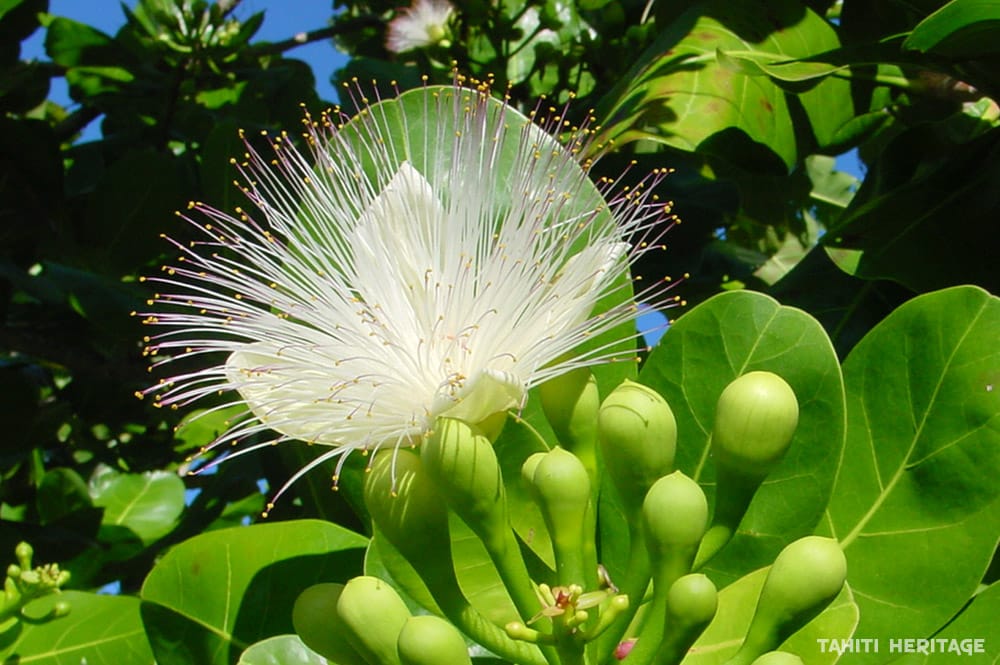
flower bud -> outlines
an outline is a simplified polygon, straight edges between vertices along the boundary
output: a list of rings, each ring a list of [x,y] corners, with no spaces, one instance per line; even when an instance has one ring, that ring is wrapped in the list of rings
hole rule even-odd
[[[490,548],[502,548],[508,528],[507,506],[502,476],[493,446],[486,437],[465,422],[449,418],[438,418],[433,432],[421,446],[421,459],[423,467],[451,508]]]
[[[415,453],[402,449],[377,455],[365,480],[364,491],[365,504],[377,528],[396,549],[410,562],[417,564],[431,552],[448,551],[450,541],[448,530],[446,505],[424,469],[419,457]]]
[[[601,406],[598,419],[598,435],[604,462],[608,473],[619,492],[627,510],[634,514],[639,510],[644,497],[654,481],[672,471],[676,442],[676,421],[668,404],[657,392],[641,384],[626,380],[610,393]]]
[[[708,577],[702,574],[688,574],[679,578],[672,584],[667,596],[668,620],[671,624],[699,626],[704,630],[714,617],[717,609],[717,589]]]
[[[15,556],[19,565],[22,570],[26,571],[32,569],[32,561],[34,552],[32,547],[29,543],[22,541],[15,547]]]
[[[836,540],[817,536],[808,536],[795,541],[784,548],[778,555],[767,576],[744,643],[729,665],[747,665],[763,653],[773,650],[828,606],[843,588],[847,572],[846,558]]]
[[[654,587],[665,593],[675,580],[689,572],[699,544],[706,530],[708,522],[708,504],[704,493],[698,483],[681,472],[677,471],[655,481],[643,502],[642,512],[644,527],[646,531],[646,545],[649,551],[653,574]]]
[[[752,665],[804,665],[803,660],[797,655],[788,652],[776,651],[771,651],[762,655],[753,661]]]
[[[539,387],[540,400],[546,417],[552,428],[560,445],[578,456],[591,474],[591,481],[596,483],[596,459],[597,419],[600,406],[600,398],[596,380],[589,367],[575,369],[548,380]]]
[[[790,443],[798,422],[798,403],[794,392],[784,379],[773,373],[764,371],[754,371],[741,376],[727,386],[718,400],[712,436],[712,451],[717,465],[761,482],[783,457]]]
[[[300,638],[310,649],[333,662],[344,665],[366,665],[365,659],[352,647],[347,638],[348,629],[337,613],[337,603],[344,588],[344,584],[330,583],[322,583],[307,588],[298,596],[293,607],[292,617],[293,627]]]
[[[410,617],[403,626],[398,636],[397,645],[399,660],[402,665],[472,665],[464,639],[458,630],[450,623],[436,616],[423,615]]]
[[[537,459],[531,479],[539,506],[552,540],[560,584],[572,584],[584,581],[583,556],[586,518],[590,496],[590,483],[587,471],[582,463],[575,455],[561,448],[555,448]],[[530,457],[525,466],[533,461]]]
[[[642,627],[637,644],[631,656],[637,662],[674,663],[681,661],[693,644],[714,618],[717,608],[717,589],[709,578],[702,574],[684,574],[674,580],[667,590],[654,588],[654,597],[646,611],[645,623]]]
[[[336,613],[346,628],[346,638],[350,645],[370,663],[378,663],[382,665],[399,665],[400,661],[397,652],[397,640],[404,625],[410,617],[409,611],[395,590],[385,582],[372,576],[363,576],[350,579],[340,593],[336,607]]]

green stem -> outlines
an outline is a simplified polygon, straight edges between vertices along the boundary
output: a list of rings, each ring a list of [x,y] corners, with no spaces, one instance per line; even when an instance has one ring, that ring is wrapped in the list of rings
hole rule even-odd
[[[640,608],[651,578],[650,562],[643,529],[638,518],[629,520],[630,548],[625,580],[620,589],[629,599],[629,606],[622,611],[615,623],[596,641],[596,662],[602,663],[609,657],[625,634]]]
[[[446,617],[459,629],[474,640],[494,653],[519,665],[553,665],[553,661],[546,658],[537,646],[511,639],[502,628],[491,622],[469,603],[462,593],[450,565],[448,571],[439,569],[434,577],[434,584],[428,586],[434,599]],[[450,557],[446,558],[450,564]]]

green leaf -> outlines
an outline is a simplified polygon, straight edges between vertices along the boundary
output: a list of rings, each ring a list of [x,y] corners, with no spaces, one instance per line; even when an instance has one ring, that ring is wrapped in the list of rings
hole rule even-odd
[[[675,466],[701,484],[711,502],[715,495],[714,469],[709,452],[716,403],[724,388],[735,378],[750,371],[767,370],[782,376],[796,393],[800,408],[799,424],[787,454],[758,491],[733,541],[708,565],[716,574],[735,577],[771,562],[780,549],[795,539],[812,533],[827,504],[844,443],[844,395],[839,363],[828,337],[816,320],[798,309],[784,307],[768,296],[748,291],[735,291],[717,295],[680,317],[649,356],[638,379],[661,393],[672,407],[679,427]]]
[[[903,48],[952,57],[975,57],[1000,54],[1000,5],[992,0],[952,0],[920,22],[903,43]]]
[[[688,657],[684,659],[684,665],[720,665],[732,657],[741,645],[751,621],[758,599],[769,569],[764,567],[745,576],[720,591],[718,599],[719,608],[715,618],[694,645]],[[825,610],[791,636],[780,646],[780,650],[799,655],[803,661],[812,665],[831,665],[837,661],[840,654],[821,650],[819,639],[839,640],[848,638],[853,634],[858,621],[858,608],[850,586],[846,586]]]
[[[246,649],[240,657],[237,665],[327,665],[327,660],[312,651],[302,643],[297,635],[280,635],[263,640]]]
[[[5,633],[0,633],[0,656],[5,664],[32,665],[68,665],[72,663],[87,663],[91,665],[149,665],[154,658],[147,641],[139,613],[139,600],[133,597],[100,595],[75,591],[67,591],[60,594],[53,594],[32,602],[25,609],[25,614],[31,617],[44,617],[57,602],[69,603],[70,613],[61,618],[44,621],[33,619],[21,621]]]
[[[292,633],[291,610],[297,595],[307,587],[319,582],[344,581],[360,571],[361,548],[367,544],[367,539],[333,524],[314,520],[300,520],[225,529],[202,534],[175,546],[159,561],[147,577],[141,591],[143,620],[159,665],[228,665],[253,643],[275,635]]]
[[[947,649],[957,648],[957,652],[940,649],[936,654],[917,654],[909,655],[898,661],[901,665],[934,665],[949,657],[968,662],[996,663],[1000,658],[1000,626],[996,619],[1000,614],[1000,583],[996,583],[978,592],[970,604],[952,621],[939,632],[934,634],[934,639],[948,640],[945,644]],[[970,649],[974,655],[964,652],[964,648]],[[981,644],[968,642],[981,640]]]
[[[177,474],[164,471],[153,471],[140,474],[124,474],[105,467],[95,474],[90,483],[90,492],[95,506],[104,508],[102,527],[124,527],[140,538],[143,544],[147,545],[170,533],[183,511],[185,503],[185,486]]]
[[[70,468],[58,467],[45,473],[39,485],[37,497],[37,509],[42,522],[47,523],[59,520],[75,512],[91,508],[93,504],[85,482],[76,471]]]
[[[679,149],[715,155],[748,169],[786,174],[802,155],[786,91],[774,83],[756,63],[794,60],[839,46],[834,30],[821,18],[795,1],[730,3],[719,0],[698,3],[667,26],[620,85],[607,96],[599,110],[602,118],[608,117],[601,140],[614,139],[619,144],[643,138]],[[821,146],[831,141],[834,130],[853,116],[847,82],[830,79],[803,93],[800,99]],[[734,60],[716,57],[719,52],[745,54],[739,63],[752,69],[734,65]],[[817,66],[828,74],[827,64]]]
[[[996,343],[1000,322],[1000,301],[977,287],[963,286],[920,296],[899,307],[857,345],[843,365],[848,398],[847,445],[822,530],[839,539],[848,558],[848,577],[861,609],[860,636],[898,636],[900,626],[906,626],[906,636],[928,636],[950,619],[970,597],[982,578],[996,546],[1000,488],[1000,390],[1000,348]]]
[[[83,65],[97,65],[113,61],[113,41],[108,35],[85,24],[65,18],[57,17],[51,21],[47,27],[45,42],[46,52],[54,63],[68,68]]]
[[[850,205],[824,238],[826,246],[863,251],[854,275],[868,279],[891,279],[919,292],[966,283],[978,284],[994,292],[1000,290],[1000,276],[990,255],[982,249],[1000,243],[1000,225],[995,224],[995,212],[1000,206],[1000,190],[993,185],[1000,176],[1000,129],[992,129],[970,142],[956,141],[948,136],[968,125],[983,126],[980,120],[960,116],[949,125],[916,127],[897,136],[882,153]]]
[[[87,211],[87,228],[94,247],[95,259],[106,270],[135,271],[137,266],[158,255],[165,247],[159,235],[176,223],[175,211],[183,205],[182,185],[174,158],[165,154],[148,150],[134,150],[126,153],[111,165],[92,196]]]

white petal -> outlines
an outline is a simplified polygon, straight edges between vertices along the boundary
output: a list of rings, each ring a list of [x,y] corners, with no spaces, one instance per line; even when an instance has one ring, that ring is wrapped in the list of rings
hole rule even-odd
[[[283,360],[274,345],[264,342],[251,343],[230,354],[225,369],[228,380],[238,391],[254,414],[262,423],[286,436],[304,441],[335,445],[342,444],[342,439],[336,435],[335,422],[330,418],[337,412],[327,403],[315,399],[329,391],[326,386],[317,387],[314,382],[303,376],[300,365]]]
[[[460,391],[453,397],[442,396],[438,398],[432,410],[434,416],[445,416],[473,424],[480,423],[490,416],[515,408],[520,404],[525,392],[524,383],[513,373],[484,369],[468,380]]]

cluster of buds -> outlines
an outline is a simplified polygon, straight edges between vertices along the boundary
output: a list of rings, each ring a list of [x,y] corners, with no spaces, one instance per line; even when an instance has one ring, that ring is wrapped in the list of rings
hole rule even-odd
[[[367,664],[469,663],[466,637],[513,663],[533,665],[585,665],[623,661],[637,665],[680,663],[717,614],[717,587],[700,569],[729,542],[761,483],[784,456],[798,423],[798,402],[786,381],[769,372],[750,372],[733,381],[719,397],[711,443],[717,482],[713,508],[699,483],[673,467],[678,425],[668,404],[654,389],[626,380],[601,401],[593,377],[586,371],[565,376],[541,390],[543,406],[561,445],[526,457],[520,477],[542,516],[552,545],[554,567],[541,579],[529,573],[523,547],[512,527],[504,479],[493,443],[503,423],[476,424],[442,416],[418,448],[375,456],[366,480],[365,500],[376,530],[410,563],[431,594],[441,616],[414,616],[390,585],[373,577],[358,577],[345,584],[322,584],[305,591],[296,606],[294,625],[307,645],[335,662]],[[775,651],[783,641],[822,611],[841,592],[846,576],[846,560],[835,540],[808,536],[789,544],[778,556],[768,574],[746,637],[728,665],[800,662],[796,655]],[[521,619],[498,626],[473,606],[459,585],[450,548],[449,511],[468,526],[485,548]],[[617,493],[628,530],[628,562],[621,579],[613,582],[601,564],[596,541],[597,492],[604,475]]]
[[[34,554],[33,548],[27,542],[20,542],[15,549],[16,563],[7,567],[3,598],[0,604],[0,627],[4,627],[10,622],[18,620],[21,610],[30,602],[36,599],[59,591],[70,580],[70,573],[59,569],[58,564],[46,564],[33,567],[32,561]],[[67,602],[56,602],[44,620],[65,616],[71,610]]]

